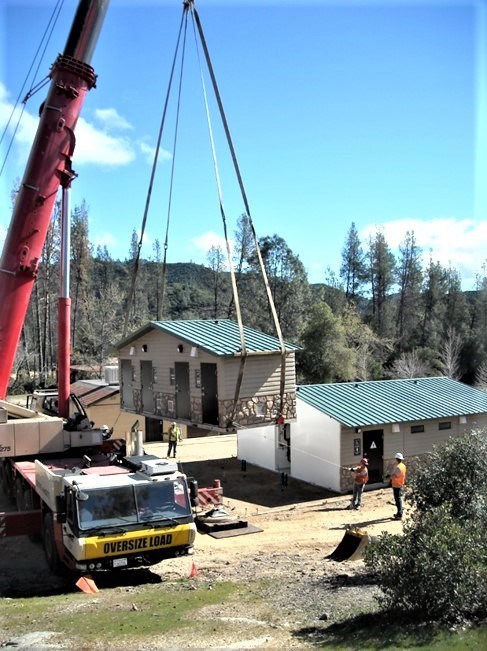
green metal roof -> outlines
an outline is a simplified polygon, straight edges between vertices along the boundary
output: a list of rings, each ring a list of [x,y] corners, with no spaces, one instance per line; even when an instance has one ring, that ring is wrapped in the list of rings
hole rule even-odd
[[[487,393],[446,377],[430,377],[425,378],[314,385],[304,385],[297,387],[297,397],[346,426],[355,427],[443,418],[487,412]]]
[[[152,330],[160,330],[216,356],[233,356],[241,354],[241,344],[239,328],[236,322],[226,319],[217,320],[185,320],[163,321],[152,321],[115,346],[119,349],[129,344]],[[243,326],[245,346],[248,354],[257,354],[271,351],[280,352],[280,346],[278,338],[274,337],[245,326]],[[300,350],[296,345],[285,342],[286,349],[290,351]]]

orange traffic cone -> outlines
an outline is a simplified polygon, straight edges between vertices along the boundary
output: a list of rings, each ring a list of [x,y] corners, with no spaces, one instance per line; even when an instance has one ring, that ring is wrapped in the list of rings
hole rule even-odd
[[[199,576],[199,572],[195,564],[193,560],[189,576],[189,578],[193,578]]]
[[[100,592],[91,576],[87,575],[88,576],[83,576],[76,582],[76,586],[84,592],[87,593],[95,593]]]

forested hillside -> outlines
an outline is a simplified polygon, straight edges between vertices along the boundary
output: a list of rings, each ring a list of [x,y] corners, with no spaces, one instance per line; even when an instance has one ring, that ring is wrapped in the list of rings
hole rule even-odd
[[[305,383],[444,375],[482,386],[487,376],[487,277],[479,273],[475,292],[463,292],[457,270],[440,266],[432,252],[426,268],[412,232],[405,233],[398,257],[393,254],[380,230],[367,242],[361,243],[353,223],[343,246],[341,268],[337,274],[323,267],[323,284],[309,285],[304,265],[282,238],[275,234],[261,238],[258,243],[284,338],[303,347],[298,356],[298,382]],[[87,207],[83,204],[73,210],[71,268],[72,329],[72,363],[88,365],[101,375],[103,365],[115,354],[112,345],[150,320],[235,318],[235,304],[226,256],[218,247],[208,251],[206,266],[190,263],[164,264],[160,245],[156,240],[153,258],[139,261],[137,235],[128,236],[127,257],[124,261],[112,260],[106,247],[94,249],[89,240]],[[55,383],[57,336],[56,332],[59,248],[59,223],[53,218],[17,356],[13,391]],[[243,324],[276,335],[255,244],[246,216],[241,216],[234,236],[233,263]]]

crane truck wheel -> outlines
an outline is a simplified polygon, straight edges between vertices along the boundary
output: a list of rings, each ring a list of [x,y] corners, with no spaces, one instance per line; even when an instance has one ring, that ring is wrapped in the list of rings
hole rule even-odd
[[[44,550],[47,563],[49,567],[54,574],[61,575],[64,573],[64,566],[59,556],[56,545],[54,533],[54,523],[53,516],[50,512],[44,515],[43,522],[43,529],[42,533]]]

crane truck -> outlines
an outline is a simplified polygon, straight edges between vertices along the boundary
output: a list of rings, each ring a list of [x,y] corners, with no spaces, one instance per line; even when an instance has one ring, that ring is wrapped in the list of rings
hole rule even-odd
[[[57,192],[62,187],[62,242],[69,238],[69,187],[76,175],[71,164],[75,143],[75,127],[86,93],[95,86],[96,76],[89,62],[108,6],[108,0],[80,0],[65,48],[51,68],[48,96],[41,106],[39,124],[15,204],[0,263],[0,461],[0,480],[4,492],[15,500],[17,511],[0,513],[0,537],[25,535],[42,540],[47,561],[53,572],[72,571],[83,573],[121,568],[152,565],[166,558],[192,553],[196,530],[193,508],[197,503],[199,492],[196,482],[189,482],[175,462],[146,454],[141,446],[127,446],[125,440],[112,440],[106,427],[95,428],[84,415],[72,410],[69,392],[69,342],[70,338],[69,255],[61,255],[61,286],[59,306],[57,415],[43,414],[5,400],[9,379]],[[219,486],[209,497],[216,504],[222,500]]]

